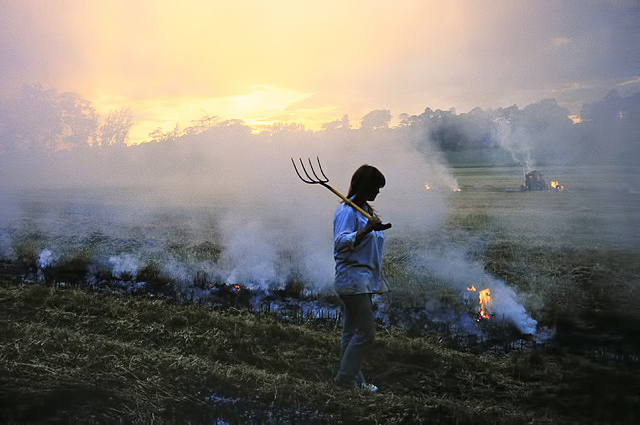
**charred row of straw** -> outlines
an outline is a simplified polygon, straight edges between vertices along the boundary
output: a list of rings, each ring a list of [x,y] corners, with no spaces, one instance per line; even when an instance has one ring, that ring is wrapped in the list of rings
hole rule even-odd
[[[208,282],[204,274],[197,274],[193,282],[175,282],[150,269],[139,272],[135,278],[124,276],[115,277],[107,271],[93,271],[88,275],[88,266],[80,261],[71,261],[41,268],[24,263],[3,263],[0,274],[20,279],[23,284],[42,284],[54,287],[77,287],[124,296],[144,296],[174,299],[179,302],[202,304],[212,309],[235,309],[297,325],[306,324],[327,329],[338,329],[343,323],[339,300],[333,296],[304,296],[302,283],[290,281],[284,288],[267,291],[223,282]],[[387,304],[381,299],[375,301],[376,316],[380,329],[396,328],[413,336],[437,335],[458,346],[473,349],[496,349],[505,352],[536,347],[537,342],[529,336],[523,336],[509,323],[498,318],[484,319],[477,316],[477,307],[468,304],[465,311],[451,311],[446,320],[423,308],[410,307],[398,302]]]
[[[174,299],[179,302],[198,303],[213,309],[238,309],[262,317],[269,317],[295,325],[308,325],[331,330],[339,329],[343,320],[338,298],[330,296],[304,296],[300,282],[290,282],[285,288],[267,291],[253,289],[236,284],[206,282],[204,277],[189,284],[181,284],[150,271],[143,271],[134,279],[115,278],[108,273],[98,273],[87,278],[86,268],[78,260],[43,268],[39,268],[23,262],[0,262],[0,278],[6,281],[18,282],[22,284],[40,284],[60,288],[73,287],[125,296],[144,296]],[[637,363],[640,359],[634,347],[619,347],[623,342],[604,340],[601,334],[579,336],[580,341],[566,341],[567,336],[576,334],[562,332],[562,337],[548,330],[548,335],[523,335],[510,323],[503,318],[492,315],[488,318],[478,317],[476,305],[468,304],[466,311],[450,311],[444,315],[416,307],[411,307],[397,303],[386,304],[381,300],[375,303],[376,317],[380,330],[398,329],[410,336],[435,335],[442,341],[468,350],[491,351],[503,353],[560,347],[577,351],[599,361],[620,361]]]

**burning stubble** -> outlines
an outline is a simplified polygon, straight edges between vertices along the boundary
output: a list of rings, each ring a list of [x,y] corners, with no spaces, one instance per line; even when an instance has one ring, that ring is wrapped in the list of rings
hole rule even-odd
[[[3,208],[13,212],[5,216],[3,250],[10,256],[15,247],[7,228],[38,229],[42,237],[38,244],[64,257],[71,248],[56,236],[71,235],[79,244],[83,234],[101,235],[121,241],[136,233],[148,242],[135,241],[132,253],[121,247],[97,246],[97,253],[116,268],[149,260],[154,243],[161,250],[174,243],[198,244],[206,240],[223,247],[217,275],[221,279],[261,285],[281,284],[297,273],[315,291],[325,291],[331,283],[333,268],[331,240],[332,215],[338,201],[330,193],[301,185],[290,166],[290,156],[320,157],[333,185],[346,193],[351,174],[361,163],[370,163],[383,170],[389,183],[375,205],[385,220],[394,222],[396,232],[428,232],[442,224],[446,215],[446,196],[438,192],[424,194],[422,182],[425,178],[443,185],[455,186],[455,180],[436,152],[427,160],[416,152],[408,141],[393,132],[337,131],[319,135],[302,132],[255,136],[241,128],[225,128],[182,139],[175,143],[142,145],[131,148],[60,152],[53,158],[31,151],[2,172],[16,183],[5,190]],[[294,272],[284,262],[295,264]]]
[[[505,282],[491,275],[484,270],[484,265],[472,259],[469,252],[473,247],[467,243],[440,242],[428,248],[415,249],[410,253],[412,267],[416,270],[422,270],[423,280],[427,282],[438,282],[451,288],[462,298],[468,300],[472,311],[479,318],[488,319],[495,318],[514,324],[522,334],[536,334],[537,323],[526,311],[524,307],[525,295],[508,286]]]
[[[467,243],[442,238],[439,243],[447,249],[433,250],[432,241],[442,235],[449,219],[451,198],[459,195],[460,186],[439,150],[431,145],[426,134],[408,129],[356,130],[343,129],[323,132],[286,131],[254,136],[245,126],[226,126],[173,141],[123,148],[79,150],[52,154],[33,152],[15,158],[2,174],[17,183],[4,190],[0,253],[7,257],[59,263],[80,257],[90,265],[89,274],[106,269],[116,278],[140,279],[151,270],[176,282],[186,293],[192,290],[195,281],[222,282],[267,291],[282,288],[292,281],[303,282],[307,294],[330,293],[333,277],[331,218],[339,200],[326,190],[301,184],[290,164],[290,157],[321,157],[324,171],[335,188],[346,194],[351,173],[364,162],[376,166],[388,179],[374,205],[384,221],[394,223],[387,235],[389,247],[403,243],[410,246],[406,274],[423,276],[422,270],[429,269],[420,285],[425,288],[433,276],[463,296],[468,286],[491,289],[492,313],[514,323],[523,333],[535,333],[536,323],[523,308],[524,295],[485,271],[479,261],[469,259]],[[492,214],[500,211],[500,204],[490,205]],[[524,143],[520,152],[527,153]]]

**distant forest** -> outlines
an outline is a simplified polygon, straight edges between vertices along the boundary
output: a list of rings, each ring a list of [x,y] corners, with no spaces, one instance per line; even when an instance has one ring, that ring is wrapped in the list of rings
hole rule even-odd
[[[502,150],[530,154],[539,160],[556,156],[570,156],[579,161],[612,160],[627,160],[638,157],[640,140],[640,92],[624,98],[614,89],[601,100],[584,105],[576,122],[569,117],[569,111],[561,106],[553,99],[545,99],[520,109],[515,105],[503,108],[483,110],[479,106],[466,113],[457,113],[455,109],[445,110],[427,108],[419,115],[400,114],[398,125],[391,126],[392,116],[390,110],[374,110],[362,117],[358,128],[353,128],[348,117],[324,124],[317,133],[331,133],[343,131],[403,131],[413,135],[419,150],[422,143],[434,146],[445,152],[461,152],[473,150]],[[19,96],[0,103],[0,159],[18,153],[38,151],[58,152],[90,148],[126,147],[130,142],[143,142],[129,140],[129,131],[134,122],[132,113],[129,109],[115,110],[105,115],[98,114],[89,101],[74,93],[63,93],[37,85],[24,86]],[[186,137],[209,133],[213,136],[216,130],[232,127],[240,132],[250,133],[252,129],[241,120],[222,120],[215,116],[202,116],[183,129],[178,125],[172,130],[166,132],[158,127],[141,146],[151,143],[174,142]],[[269,135],[296,132],[310,133],[301,123],[279,123],[261,129]]]

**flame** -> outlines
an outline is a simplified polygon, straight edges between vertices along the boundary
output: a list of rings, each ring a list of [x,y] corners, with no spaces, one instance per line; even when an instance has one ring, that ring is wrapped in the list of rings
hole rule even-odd
[[[237,284],[235,284],[234,286],[233,284],[233,289],[236,293],[240,292],[241,288],[241,286]]]
[[[479,292],[479,316],[482,318],[489,319],[490,315],[487,312],[487,308],[491,302],[490,290],[488,288]]]
[[[490,288],[485,289],[478,292],[479,297],[478,314],[478,320],[483,319],[490,319],[491,316],[488,312],[488,308],[491,303]],[[476,288],[472,284],[471,288],[467,287],[467,290],[474,292],[477,292]]]
[[[426,190],[432,190],[433,188],[430,184],[425,181],[425,185],[424,185]],[[462,190],[460,188],[456,187],[454,189],[453,187],[453,192],[461,192]]]
[[[557,190],[564,190],[564,186],[559,183],[559,181],[551,181],[550,183],[551,187]]]

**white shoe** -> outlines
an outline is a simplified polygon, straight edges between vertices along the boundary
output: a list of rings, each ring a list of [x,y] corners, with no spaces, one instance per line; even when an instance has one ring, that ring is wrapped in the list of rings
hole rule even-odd
[[[378,391],[378,387],[376,385],[372,384],[365,383],[361,383],[357,385],[358,388],[364,390],[364,391],[368,391],[373,393]]]

